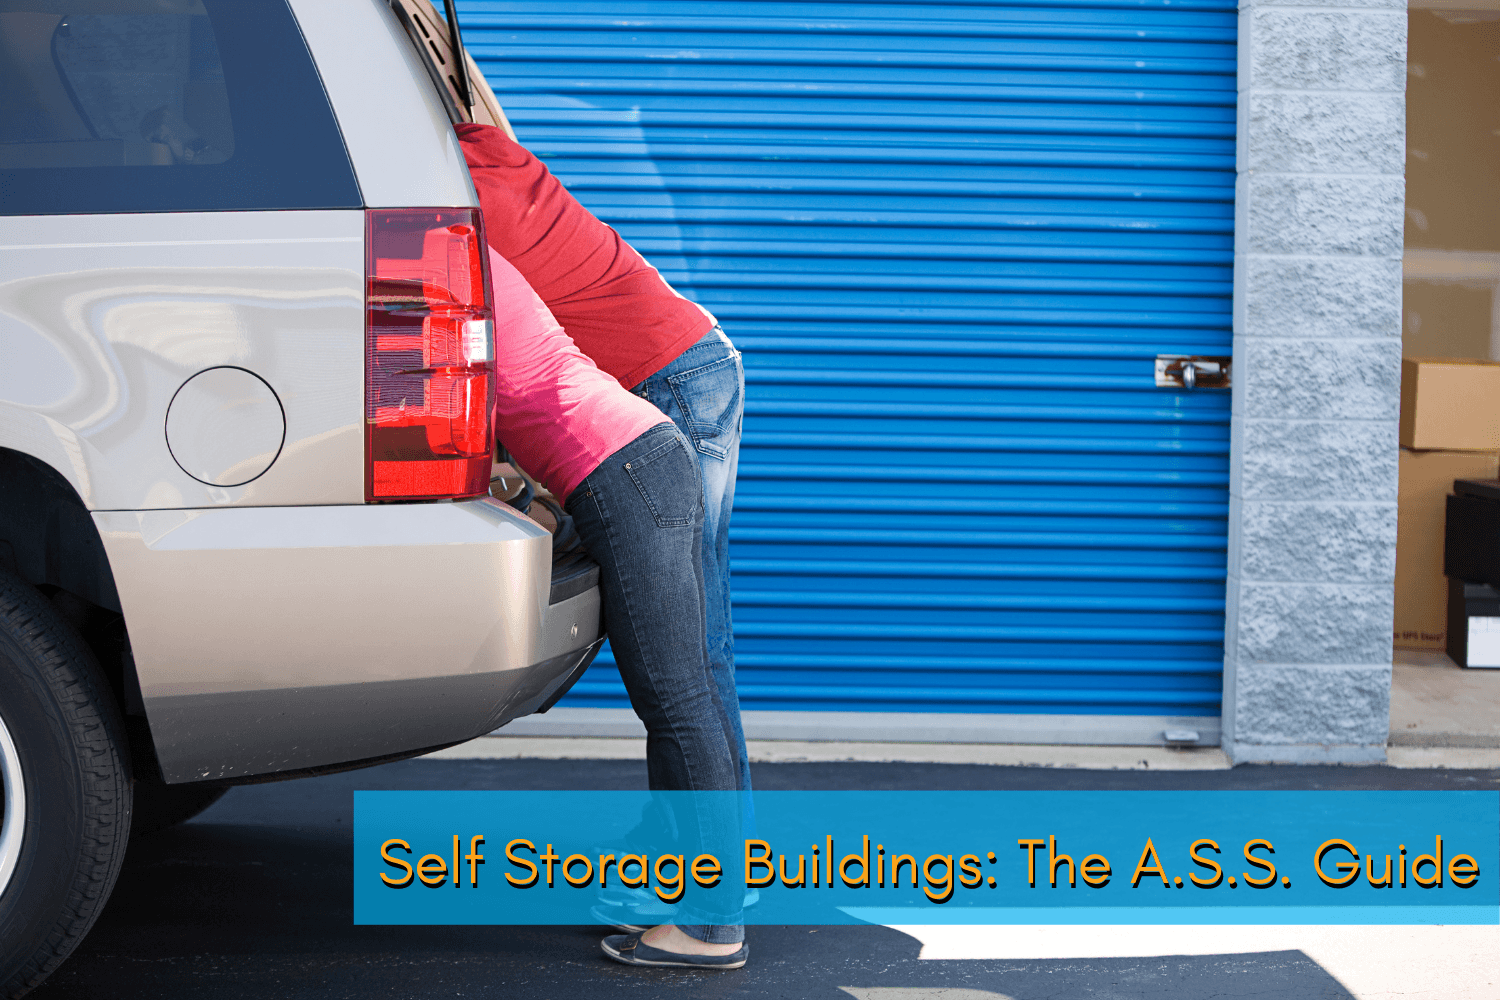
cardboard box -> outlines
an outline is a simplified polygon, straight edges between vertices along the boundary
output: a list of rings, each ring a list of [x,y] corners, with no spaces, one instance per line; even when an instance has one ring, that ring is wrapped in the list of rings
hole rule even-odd
[[[1469,451],[1494,451],[1500,448],[1500,362],[1457,358],[1413,358],[1403,358],[1399,438],[1401,447],[1422,450]]]
[[[1394,643],[1401,648],[1444,651],[1447,644],[1448,584],[1443,572],[1446,500],[1456,479],[1494,479],[1500,469],[1500,461],[1494,453],[1435,451],[1413,451],[1402,448],[1399,460],[1398,531],[1395,589]]]

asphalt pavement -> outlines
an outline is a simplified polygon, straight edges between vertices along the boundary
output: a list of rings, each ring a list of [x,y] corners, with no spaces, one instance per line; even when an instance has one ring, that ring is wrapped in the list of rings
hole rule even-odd
[[[897,929],[878,926],[750,926],[751,959],[743,971],[703,972],[637,969],[608,962],[597,949],[602,927],[380,927],[352,925],[351,843],[352,793],[355,789],[625,789],[646,787],[645,762],[629,760],[415,760],[313,779],[239,787],[195,820],[134,843],[111,901],[94,929],[67,963],[33,995],[38,1000],[132,1000],[136,998],[505,998],[509,1000],[571,1000],[575,998],[791,998],[811,1000],[1146,1000],[1254,997],[1281,1000],[1362,999],[1301,947],[1279,945],[1251,953],[1177,954],[1172,940],[1162,940],[1159,954],[1112,958],[1108,942],[1071,942],[1052,958],[919,958],[924,942]],[[1380,767],[1242,767],[1227,771],[1142,772],[933,764],[801,763],[755,765],[754,781],[761,789],[1500,789],[1500,771],[1403,770]],[[1007,928],[994,928],[976,954],[1004,953]]]

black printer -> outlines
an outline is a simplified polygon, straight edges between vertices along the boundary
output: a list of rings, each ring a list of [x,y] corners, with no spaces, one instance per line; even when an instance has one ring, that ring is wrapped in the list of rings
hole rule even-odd
[[[1500,480],[1455,480],[1453,494],[1447,498],[1444,553],[1444,571],[1449,580],[1447,653],[1459,666],[1500,668]]]

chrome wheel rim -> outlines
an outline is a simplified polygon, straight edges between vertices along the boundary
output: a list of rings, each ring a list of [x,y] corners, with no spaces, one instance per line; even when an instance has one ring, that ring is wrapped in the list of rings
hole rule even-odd
[[[4,895],[18,863],[26,816],[26,794],[19,753],[2,716],[0,716],[0,811],[0,864],[0,898]]]

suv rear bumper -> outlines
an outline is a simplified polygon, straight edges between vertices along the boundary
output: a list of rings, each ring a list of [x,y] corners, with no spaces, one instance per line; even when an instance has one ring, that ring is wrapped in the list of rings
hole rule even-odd
[[[549,604],[552,546],[549,534],[502,503],[487,499],[454,503],[94,512],[121,597],[146,713],[164,777],[171,783],[230,779],[331,766],[460,742],[548,706],[576,679],[602,640],[597,586]]]

